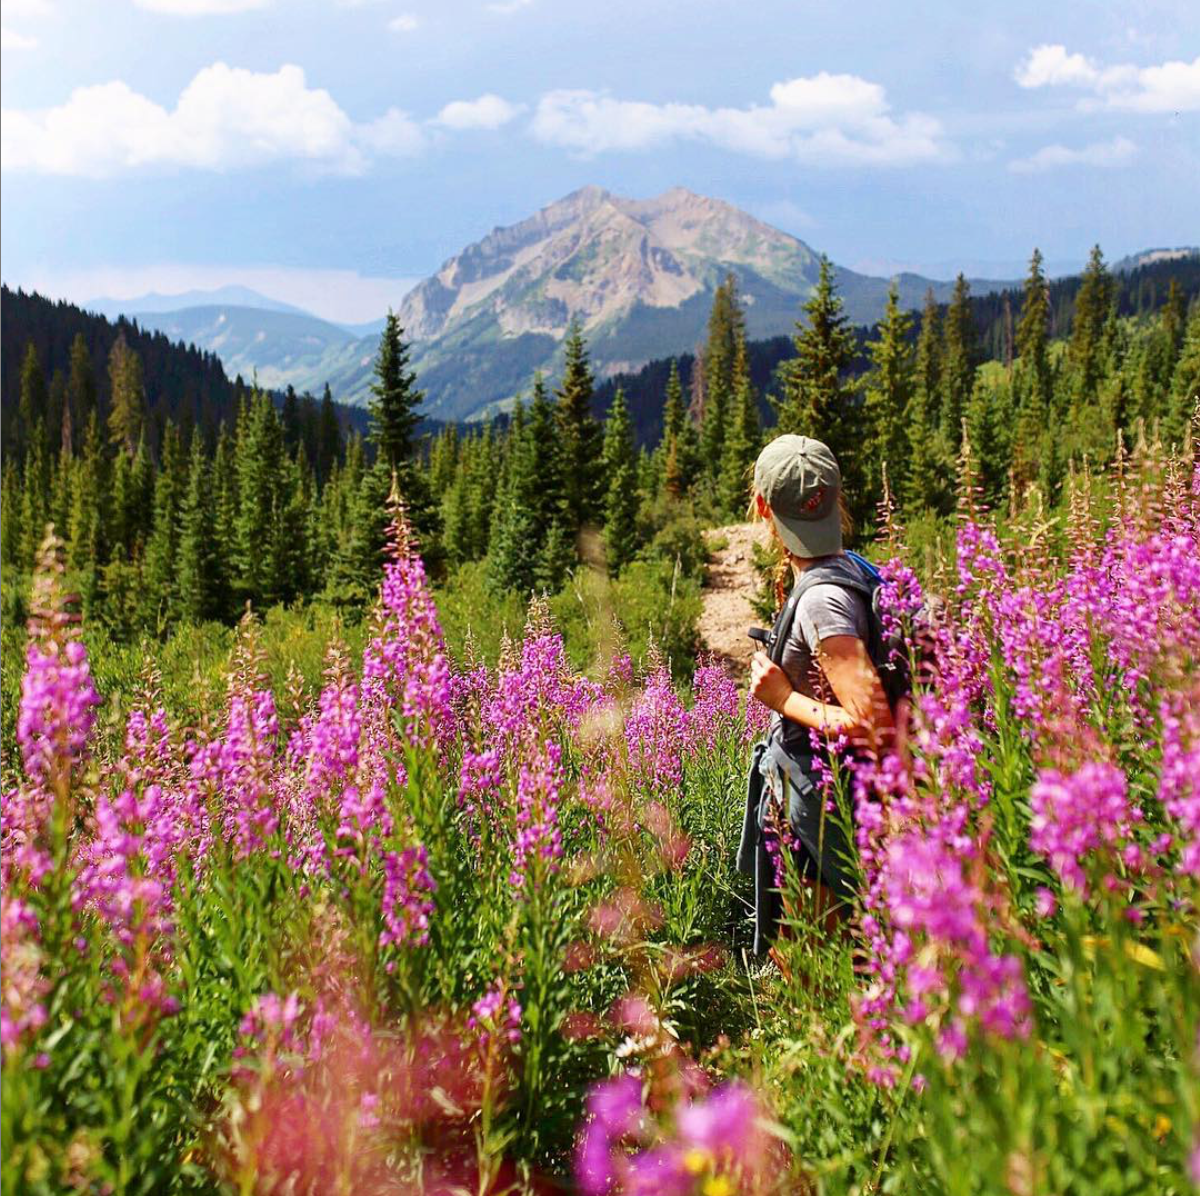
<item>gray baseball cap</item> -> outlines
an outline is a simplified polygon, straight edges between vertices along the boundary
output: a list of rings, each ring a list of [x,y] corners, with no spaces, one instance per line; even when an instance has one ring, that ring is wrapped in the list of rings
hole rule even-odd
[[[797,557],[812,558],[836,554],[842,550],[842,533],[838,498],[841,487],[840,469],[830,449],[821,442],[804,436],[788,434],[777,437],[762,450],[756,461],[754,475],[755,490],[771,508],[772,519],[781,541]]]

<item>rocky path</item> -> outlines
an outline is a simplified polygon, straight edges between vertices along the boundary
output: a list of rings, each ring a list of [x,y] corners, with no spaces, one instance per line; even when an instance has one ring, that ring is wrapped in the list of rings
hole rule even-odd
[[[760,622],[749,602],[759,583],[753,564],[753,544],[767,544],[767,525],[760,523],[740,523],[712,529],[705,533],[707,540],[715,547],[712,551],[702,598],[702,611],[699,622],[699,633],[705,649],[720,659],[737,675],[742,675],[756,647],[746,634],[749,627]]]

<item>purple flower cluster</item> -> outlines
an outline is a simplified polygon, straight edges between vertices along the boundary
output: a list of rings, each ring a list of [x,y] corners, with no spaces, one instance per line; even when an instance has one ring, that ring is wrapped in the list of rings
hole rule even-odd
[[[422,560],[401,535],[395,551],[395,559],[385,565],[379,608],[380,627],[365,649],[363,661],[363,691],[368,700],[396,710],[404,720],[410,742],[425,747],[448,742],[454,731],[449,665],[444,648],[443,635]]]
[[[58,778],[66,779],[71,769],[82,757],[92,728],[99,699],[92,680],[86,649],[79,639],[46,638],[32,641],[28,647],[17,721],[17,739],[21,749],[25,774],[32,784],[50,788]]]
[[[708,1192],[751,1191],[773,1160],[768,1140],[760,1125],[762,1115],[753,1093],[741,1083],[730,1083],[705,1096],[681,1100],[674,1112],[674,1126],[666,1130],[650,1113],[643,1101],[643,1081],[635,1075],[625,1074],[592,1087],[587,1100],[587,1116],[575,1155],[575,1178],[583,1196],[687,1196]]]
[[[480,1045],[484,1050],[494,1038],[511,1045],[521,1040],[522,1007],[518,999],[509,992],[507,984],[501,981],[491,987],[480,999],[473,1003],[471,1015],[467,1018],[467,1027],[478,1032]]]
[[[379,936],[380,946],[408,943],[419,946],[428,943],[430,922],[435,909],[433,896],[437,886],[428,868],[428,855],[424,846],[418,845],[398,852],[388,851],[383,856],[385,884],[382,902],[382,916],[384,927]]]
[[[1089,762],[1069,776],[1049,768],[1041,771],[1031,793],[1030,847],[1046,859],[1064,884],[1084,894],[1088,889],[1083,865],[1087,857],[1103,849],[1113,853],[1131,842],[1132,826],[1141,820],[1141,812],[1129,803],[1125,775],[1111,763]]]
[[[558,820],[560,795],[564,780],[561,759],[561,749],[554,742],[534,746],[530,753],[531,760],[521,767],[516,794],[516,837],[513,846],[513,864],[509,880],[515,891],[528,892],[527,882],[537,883],[546,873],[556,871],[563,851],[562,838]]]
[[[625,723],[625,738],[628,748],[629,765],[633,774],[652,791],[661,794],[676,792],[682,784],[684,751],[687,744],[687,717],[684,706],[673,686],[670,673],[665,664],[661,664],[649,674],[641,691],[635,698]]]
[[[732,735],[739,715],[739,685],[722,666],[708,659],[697,666],[693,678],[693,705],[686,715],[685,749],[691,756],[712,752],[720,742],[727,741]]]

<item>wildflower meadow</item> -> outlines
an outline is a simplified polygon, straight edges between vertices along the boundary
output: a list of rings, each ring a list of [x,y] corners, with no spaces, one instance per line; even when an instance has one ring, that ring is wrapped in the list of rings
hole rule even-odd
[[[766,713],[717,662],[702,660],[682,687],[653,646],[635,664],[616,637],[586,673],[575,671],[542,602],[488,665],[469,646],[452,658],[402,506],[394,505],[391,548],[361,654],[332,637],[320,687],[285,693],[269,684],[261,628],[249,614],[238,630],[223,701],[197,716],[173,709],[151,654],[135,693],[105,693],[94,677],[54,534],[41,548],[3,803],[3,1188],[6,1192],[470,1193],[699,1194],[836,1193],[1185,1193],[1200,1178],[1200,467],[1143,445],[1102,476],[1076,470],[1060,517],[1030,505],[989,515],[964,485],[953,548],[911,552],[894,518],[876,543],[894,627],[909,633],[916,683],[908,738],[882,757],[838,756],[827,778],[827,814],[849,828],[858,898],[848,917],[831,925],[779,841],[778,872],[789,916],[773,962],[753,954],[752,881],[735,870],[750,746],[765,732]]]

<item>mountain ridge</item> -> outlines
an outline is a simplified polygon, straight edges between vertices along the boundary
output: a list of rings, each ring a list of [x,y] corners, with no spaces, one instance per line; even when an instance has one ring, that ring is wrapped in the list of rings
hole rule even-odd
[[[527,388],[536,369],[553,374],[560,366],[563,337],[572,318],[581,320],[599,379],[635,371],[651,360],[691,351],[702,341],[714,290],[730,271],[738,280],[752,340],[790,334],[817,277],[820,257],[806,242],[724,201],[677,186],[650,198],[631,199],[592,184],[578,189],[512,225],[497,226],[449,258],[402,298],[398,311],[430,416],[464,420],[489,415]],[[271,309],[240,303],[206,303],[171,312],[142,307],[130,315],[141,324],[219,353],[231,374],[256,375],[265,385],[317,392],[328,382],[339,400],[360,406],[367,402],[379,325],[342,326],[261,296]],[[947,301],[954,284],[905,271],[883,278],[835,265],[836,283],[852,325],[870,325],[879,318],[893,280],[905,308],[918,308],[930,288],[939,302]],[[1143,261],[1185,256],[1196,251],[1155,249],[1122,258],[1112,269],[1134,269]],[[973,294],[982,295],[1021,285],[1015,280],[970,279]],[[247,288],[221,288],[237,299]]]

